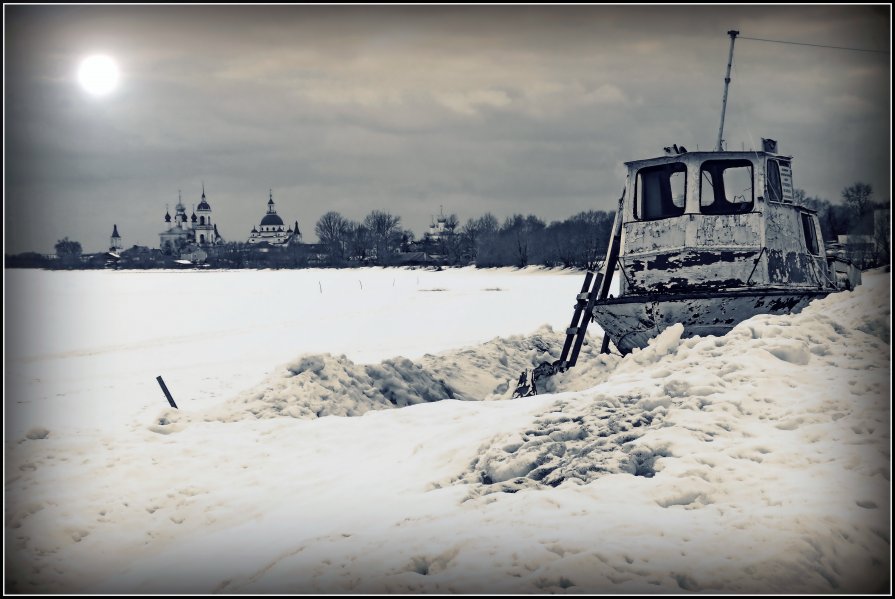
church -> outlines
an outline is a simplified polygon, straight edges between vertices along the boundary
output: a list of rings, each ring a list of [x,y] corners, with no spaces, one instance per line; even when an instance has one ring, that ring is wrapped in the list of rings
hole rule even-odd
[[[167,209],[164,219],[169,228],[159,234],[160,240],[160,248],[167,253],[178,253],[190,245],[196,245],[204,247],[211,246],[223,243],[223,239],[218,232],[216,224],[212,222],[212,210],[207,200],[203,183],[201,200],[188,219],[182,200],[179,195],[172,226],[172,218]]]
[[[301,243],[301,234],[296,220],[294,227],[286,227],[282,219],[277,213],[272,196],[272,190],[270,190],[266,213],[263,217],[258,227],[253,227],[246,243],[253,244],[267,243],[272,246],[285,247],[295,243]]]

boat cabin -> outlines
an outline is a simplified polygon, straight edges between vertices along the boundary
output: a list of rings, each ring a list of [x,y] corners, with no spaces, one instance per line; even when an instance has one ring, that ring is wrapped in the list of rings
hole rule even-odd
[[[625,163],[628,170],[622,213],[621,234],[618,263],[621,296],[672,292],[729,291],[740,289],[834,289],[838,286],[828,267],[820,226],[815,212],[795,202],[792,180],[792,158],[772,151],[676,151],[668,149],[665,156]]]

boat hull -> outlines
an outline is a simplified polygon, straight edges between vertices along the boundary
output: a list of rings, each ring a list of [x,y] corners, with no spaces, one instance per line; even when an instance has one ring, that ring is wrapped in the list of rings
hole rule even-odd
[[[671,326],[681,322],[684,326],[683,337],[715,335],[724,335],[740,322],[759,314],[787,314],[799,312],[813,300],[827,296],[830,290],[747,290],[749,291],[715,293],[711,295],[695,293],[628,296],[603,300],[594,305],[592,315],[622,354],[630,353],[633,349],[646,347],[649,340]]]

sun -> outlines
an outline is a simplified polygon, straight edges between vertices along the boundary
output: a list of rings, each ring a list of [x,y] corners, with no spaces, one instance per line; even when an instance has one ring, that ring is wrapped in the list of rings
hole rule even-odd
[[[78,80],[84,90],[93,95],[100,96],[105,95],[114,90],[117,85],[119,77],[119,71],[114,59],[104,55],[93,55],[84,59],[81,63],[78,72]]]

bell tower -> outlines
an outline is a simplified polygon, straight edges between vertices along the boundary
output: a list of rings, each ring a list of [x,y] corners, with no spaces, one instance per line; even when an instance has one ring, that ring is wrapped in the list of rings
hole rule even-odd
[[[117,229],[117,224],[113,224],[113,230],[112,234],[110,238],[110,246],[109,251],[115,253],[119,253],[122,249],[123,246],[122,239]]]
[[[216,234],[215,225],[212,221],[212,210],[207,200],[203,181],[201,200],[195,210],[198,219],[193,221],[194,236],[195,242],[201,245],[214,245],[220,236]]]

